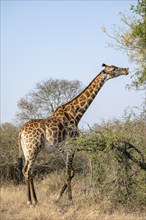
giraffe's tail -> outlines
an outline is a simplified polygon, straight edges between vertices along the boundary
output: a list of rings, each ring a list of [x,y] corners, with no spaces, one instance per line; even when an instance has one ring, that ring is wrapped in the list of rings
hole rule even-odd
[[[23,183],[23,175],[22,171],[23,167],[23,160],[22,156],[23,158],[23,153],[21,143],[21,133],[20,131],[18,138],[18,147],[19,151],[18,160],[18,179],[19,183]]]

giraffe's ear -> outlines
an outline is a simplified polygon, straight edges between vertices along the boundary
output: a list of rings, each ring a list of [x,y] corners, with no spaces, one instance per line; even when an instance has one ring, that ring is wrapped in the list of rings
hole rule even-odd
[[[107,66],[104,62],[102,65],[102,67],[106,67]]]

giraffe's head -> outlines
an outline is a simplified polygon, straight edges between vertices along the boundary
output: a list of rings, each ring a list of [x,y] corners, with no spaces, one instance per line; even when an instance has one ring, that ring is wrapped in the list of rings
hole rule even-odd
[[[103,72],[108,75],[109,79],[112,78],[119,77],[117,76],[124,75],[128,75],[129,71],[129,68],[123,68],[112,65],[111,66],[104,64],[101,65],[105,68],[104,69]]]

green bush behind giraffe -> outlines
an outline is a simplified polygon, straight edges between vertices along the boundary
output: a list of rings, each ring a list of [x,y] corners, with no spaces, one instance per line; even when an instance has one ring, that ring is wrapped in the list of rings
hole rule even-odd
[[[139,162],[144,162],[142,157],[146,154],[145,146],[145,133],[144,113],[139,116],[136,116],[132,113],[124,116],[123,120],[112,119],[111,121],[103,122],[99,125],[95,125],[87,131],[81,131],[81,135],[71,145],[78,151],[75,156],[74,165],[78,178],[85,178],[86,182],[88,181],[88,186],[86,190],[97,201],[103,200],[105,197],[108,201],[109,207],[113,209],[123,206],[132,209],[135,207],[142,209],[144,208],[146,195],[145,190],[145,169],[143,169],[139,166]],[[12,124],[6,123],[1,125],[0,133],[1,137],[0,167],[1,171],[1,184],[4,182],[10,181],[14,183],[18,183],[18,176],[17,159],[18,151],[17,142],[18,128]],[[34,169],[35,178],[43,179],[51,172],[56,172],[59,174],[65,171],[65,158],[62,154],[58,155],[50,154],[43,154],[42,152],[39,156]],[[137,148],[140,153],[139,153],[133,148],[129,148],[128,152],[132,155],[135,160],[125,157],[123,149],[120,145],[121,141],[131,144]],[[68,144],[70,144],[70,140],[68,140]]]

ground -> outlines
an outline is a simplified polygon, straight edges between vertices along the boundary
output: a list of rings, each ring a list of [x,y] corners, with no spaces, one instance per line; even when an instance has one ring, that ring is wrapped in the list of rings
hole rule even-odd
[[[39,203],[36,207],[30,207],[26,205],[26,193],[24,185],[15,185],[11,183],[1,183],[1,208],[0,219],[3,220],[146,220],[146,215],[143,213],[126,213],[122,210],[116,211],[111,213],[106,210],[106,201],[98,202],[100,201],[95,201],[94,196],[89,195],[85,182],[78,179],[73,184],[73,196],[74,198],[72,203],[68,201],[66,195],[57,203],[56,199],[63,180],[61,176],[54,175],[50,175],[50,176],[40,181],[35,181],[36,188],[38,197]]]

